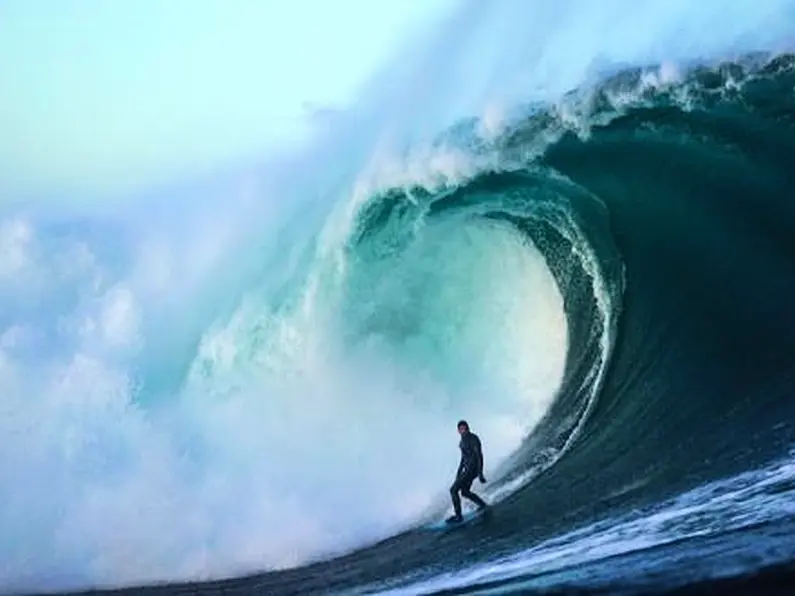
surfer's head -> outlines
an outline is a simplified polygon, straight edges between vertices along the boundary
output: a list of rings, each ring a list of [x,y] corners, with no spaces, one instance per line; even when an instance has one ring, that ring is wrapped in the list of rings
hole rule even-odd
[[[469,426],[468,424],[465,420],[461,420],[457,423],[457,427],[459,434],[463,434],[469,431]]]

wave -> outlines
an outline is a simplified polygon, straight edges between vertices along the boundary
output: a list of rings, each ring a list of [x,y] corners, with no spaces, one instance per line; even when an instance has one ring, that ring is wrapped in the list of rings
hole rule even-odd
[[[775,524],[790,514],[777,495],[790,495],[789,448],[794,437],[790,399],[794,315],[785,299],[795,280],[790,257],[795,251],[789,231],[795,215],[788,193],[792,183],[795,61],[791,55],[761,55],[682,70],[673,78],[668,66],[623,71],[585,94],[574,94],[552,108],[535,110],[478,153],[498,152],[502,158],[485,160],[497,165],[449,187],[428,191],[401,188],[374,195],[361,211],[350,249],[355,252],[390,237],[385,231],[396,227],[406,235],[385,250],[399,252],[415,239],[416,222],[450,218],[506,222],[542,252],[564,300],[569,340],[565,372],[550,407],[504,466],[491,496],[499,501],[489,527],[432,539],[422,530],[404,532],[372,547],[308,567],[257,577],[256,584],[286,593],[325,590],[348,592],[515,589],[546,586],[550,576],[562,585],[587,589],[578,578],[584,564],[594,565],[599,589],[622,586],[621,559],[612,566],[603,561],[617,553],[642,553],[649,547]],[[684,546],[653,559],[655,585],[645,575],[635,580],[647,590],[672,587]],[[734,573],[747,573],[784,560],[795,552],[776,550],[751,562],[732,561]],[[716,564],[694,565],[693,577],[711,577]],[[539,152],[537,138],[553,139]],[[769,507],[760,519],[760,502]]]
[[[0,330],[0,393],[4,394],[1,430],[9,438],[0,452],[2,586],[11,592],[215,578],[266,569],[273,572],[253,580],[259,589],[289,592],[403,587],[510,553],[642,506],[661,507],[664,499],[779,457],[792,441],[788,400],[794,320],[785,300],[791,287],[793,139],[793,57],[760,52],[724,62],[668,63],[630,69],[610,57],[591,81],[558,99],[517,104],[509,91],[485,119],[460,119],[470,109],[440,110],[456,124],[423,144],[405,124],[392,146],[370,160],[371,137],[351,143],[350,171],[317,170],[317,179],[303,180],[301,164],[284,167],[292,194],[310,197],[312,187],[323,186],[323,200],[265,207],[241,192],[220,212],[210,198],[153,222],[149,215],[108,220],[17,211],[0,222]],[[457,460],[453,423],[466,416],[487,443],[488,489],[498,515],[487,531],[430,539],[415,526],[446,507],[445,486]],[[582,63],[560,79],[581,79]],[[254,222],[268,218],[266,233]]]

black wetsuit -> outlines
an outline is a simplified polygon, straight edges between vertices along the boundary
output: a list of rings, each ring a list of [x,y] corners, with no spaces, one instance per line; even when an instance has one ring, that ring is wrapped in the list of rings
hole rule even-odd
[[[482,475],[483,469],[483,460],[481,443],[477,435],[468,431],[462,435],[459,445],[461,452],[461,459],[455,481],[450,488],[455,514],[457,518],[461,516],[461,502],[459,494],[476,504],[480,508],[486,507],[486,503],[477,495],[470,490],[472,484],[475,479]]]

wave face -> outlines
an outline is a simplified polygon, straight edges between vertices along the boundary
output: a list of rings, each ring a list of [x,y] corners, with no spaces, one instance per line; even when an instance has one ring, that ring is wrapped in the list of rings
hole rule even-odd
[[[795,170],[795,56],[753,54],[734,61],[677,70],[663,66],[622,70],[593,87],[570,94],[552,107],[533,107],[492,141],[476,148],[494,167],[451,189],[428,194],[405,188],[374,196],[360,214],[361,232],[353,238],[354,250],[416,210],[441,218],[481,219],[508,224],[541,251],[562,295],[569,337],[566,367],[554,401],[517,450],[500,466],[495,485],[485,492],[498,503],[489,524],[432,538],[420,528],[326,564],[260,578],[258,584],[287,592],[334,588],[346,593],[549,589],[652,591],[725,575],[746,574],[793,559],[795,550],[775,534],[793,512],[791,447],[795,432],[791,392],[795,314],[786,298],[795,288],[792,187]],[[469,139],[461,127],[445,143]],[[537,138],[549,140],[539,153]]]
[[[620,561],[632,561],[638,585],[661,586],[666,575],[685,581],[756,570],[795,556],[764,530],[791,514],[792,372],[795,368],[795,313],[788,299],[794,288],[795,58],[783,52],[734,53],[751,45],[767,49],[781,41],[793,3],[771,3],[766,12],[739,2],[726,8],[737,25],[690,44],[715,11],[651,3],[629,23],[647,23],[657,34],[621,49],[586,37],[551,84],[542,77],[563,42],[593,19],[589,3],[574,3],[564,12],[535,10],[550,38],[531,42],[514,31],[525,3],[498,5],[488,22],[510,40],[492,62],[517,73],[519,56],[535,55],[540,93],[523,93],[524,74],[485,97],[475,79],[451,109],[436,87],[456,86],[454,75],[426,87],[427,110],[412,118],[374,92],[368,109],[341,118],[306,154],[282,164],[254,188],[181,198],[153,217],[151,203],[93,212],[5,209],[0,226],[0,429],[5,438],[0,454],[0,588],[15,592],[203,580],[266,571],[243,585],[265,592],[420,592],[452,588],[560,586],[608,588],[627,576]],[[490,524],[447,534],[427,534],[420,524],[446,512],[446,489],[457,462],[455,421],[467,417],[486,445],[488,484],[481,490],[495,505]],[[691,558],[705,539],[739,531],[744,538],[732,552]],[[467,6],[449,27],[463,38],[475,34],[486,9]],[[618,22],[619,3],[604,3],[598,22]],[[424,48],[434,56],[453,42],[443,35]],[[346,160],[328,166],[342,138]],[[483,118],[463,118],[488,99]],[[658,54],[670,49],[676,60],[660,63]],[[493,69],[484,84],[507,80]],[[418,75],[401,71],[392,86]]]

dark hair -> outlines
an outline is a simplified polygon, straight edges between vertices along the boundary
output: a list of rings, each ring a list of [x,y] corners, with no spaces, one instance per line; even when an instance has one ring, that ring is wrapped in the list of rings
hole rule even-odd
[[[457,428],[464,427],[468,430],[469,428],[469,426],[466,420],[460,420],[457,424]]]

